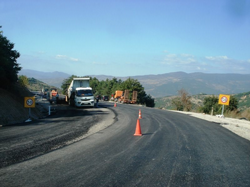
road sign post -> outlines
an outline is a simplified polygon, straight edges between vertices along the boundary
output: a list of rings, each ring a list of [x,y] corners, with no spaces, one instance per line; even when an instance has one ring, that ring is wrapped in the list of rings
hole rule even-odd
[[[222,117],[224,112],[224,107],[225,105],[229,105],[230,97],[230,95],[228,95],[220,94],[219,97],[219,104],[222,104],[222,115],[221,113]]]
[[[30,119],[31,113],[31,108],[35,108],[35,97],[24,97],[24,106],[25,108],[29,108],[29,118],[24,122],[29,122],[33,120]]]
[[[221,114],[223,117],[224,110],[224,106],[226,105],[222,105],[222,114]]]

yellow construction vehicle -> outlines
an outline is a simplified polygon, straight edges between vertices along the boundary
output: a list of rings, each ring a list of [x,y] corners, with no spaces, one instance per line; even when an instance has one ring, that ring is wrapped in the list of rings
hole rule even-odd
[[[118,89],[115,93],[114,98],[115,103],[116,102],[120,101],[123,96],[123,91],[119,90]]]
[[[129,90],[125,90],[124,92],[120,90],[117,90],[114,96],[114,101],[117,102],[131,104],[135,104],[137,101],[137,93],[138,93],[137,91],[133,91],[132,100],[129,99]]]
[[[132,100],[130,102],[131,104],[135,104],[137,102],[138,92],[137,91],[133,91]]]

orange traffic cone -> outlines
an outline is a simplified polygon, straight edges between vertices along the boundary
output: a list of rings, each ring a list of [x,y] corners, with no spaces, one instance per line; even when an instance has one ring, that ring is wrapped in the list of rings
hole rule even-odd
[[[141,120],[137,119],[137,123],[135,132],[134,136],[142,136],[140,125],[140,121]]]
[[[141,110],[139,110],[139,119],[142,119]]]
[[[114,103],[114,107],[117,107],[117,105],[118,104]]]

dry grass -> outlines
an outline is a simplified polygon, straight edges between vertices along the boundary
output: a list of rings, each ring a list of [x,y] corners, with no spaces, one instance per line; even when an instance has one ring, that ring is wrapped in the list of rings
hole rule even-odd
[[[246,118],[246,119],[250,120],[250,109],[248,109],[246,110],[241,113],[242,117]]]
[[[245,119],[250,120],[250,109],[247,109],[241,112],[237,111],[233,111],[224,113],[225,116],[227,117],[241,119]]]

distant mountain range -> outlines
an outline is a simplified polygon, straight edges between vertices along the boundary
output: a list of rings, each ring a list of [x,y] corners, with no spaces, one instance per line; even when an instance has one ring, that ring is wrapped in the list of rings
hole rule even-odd
[[[136,79],[144,86],[146,93],[154,97],[160,97],[176,95],[178,94],[178,90],[185,89],[188,93],[192,95],[204,93],[207,94],[234,94],[246,92],[250,91],[250,74],[217,74],[195,73],[174,72],[170,73],[155,75],[131,76],[131,78]],[[72,75],[61,72],[43,72],[31,70],[21,70],[19,75],[24,75],[30,78],[33,77],[46,83],[60,88],[63,81]],[[99,80],[113,79],[113,76],[99,75],[90,75],[91,77],[95,77]],[[129,77],[116,77],[118,79],[125,80]]]
[[[250,91],[250,74],[214,74],[196,73],[192,73],[176,72],[174,73],[169,73],[157,75],[153,75],[139,76],[133,77],[139,80],[144,87],[146,91],[154,97],[161,97],[166,96],[177,95],[179,90],[183,88],[190,94],[193,95],[204,93],[207,94],[235,94]]]
[[[19,75],[24,75],[28,77],[28,78],[32,78],[32,77],[41,81],[49,85],[54,86],[58,88],[62,88],[61,87],[63,80],[68,78],[72,75],[70,75],[66,73],[56,71],[54,72],[44,72],[38,71],[27,69],[22,69],[19,73]]]

